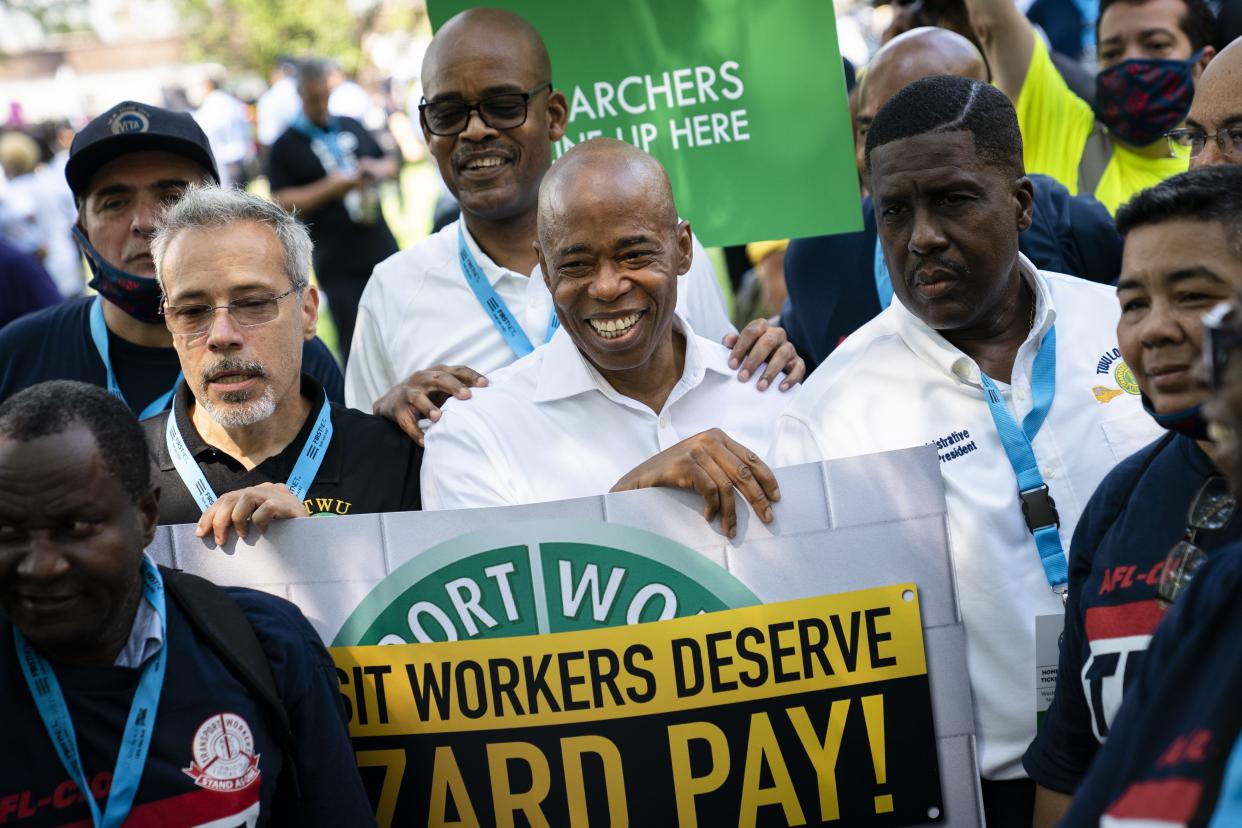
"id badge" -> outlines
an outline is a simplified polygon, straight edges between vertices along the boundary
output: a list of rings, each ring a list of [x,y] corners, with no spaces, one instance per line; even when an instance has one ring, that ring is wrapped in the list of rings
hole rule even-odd
[[[1064,622],[1064,613],[1036,616],[1035,697],[1037,728],[1041,726],[1053,699],[1059,667],[1060,645]]]

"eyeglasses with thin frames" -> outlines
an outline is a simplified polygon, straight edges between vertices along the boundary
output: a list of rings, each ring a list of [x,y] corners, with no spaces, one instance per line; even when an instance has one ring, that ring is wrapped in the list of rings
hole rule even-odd
[[[172,334],[192,339],[206,335],[213,325],[216,311],[226,309],[235,324],[241,327],[254,327],[274,321],[279,314],[279,301],[296,292],[294,287],[278,295],[247,296],[220,306],[201,304],[173,305],[162,304],[160,309]]]
[[[1188,149],[1191,159],[1199,156],[1206,147],[1209,140],[1214,140],[1220,153],[1229,158],[1242,160],[1242,127],[1224,127],[1211,134],[1197,128],[1179,128],[1166,133],[1171,153],[1176,155]]]
[[[1167,606],[1174,603],[1207,559],[1208,553],[1197,544],[1198,531],[1223,529],[1230,522],[1236,510],[1237,503],[1231,491],[1229,481],[1221,475],[1213,474],[1206,479],[1192,501],[1188,511],[1186,529],[1182,539],[1172,548],[1166,557],[1157,588],[1157,599]]]
[[[476,111],[484,124],[493,129],[503,130],[521,127],[527,121],[530,99],[544,89],[551,89],[551,81],[545,81],[525,92],[509,92],[490,95],[473,102],[453,99],[428,102],[424,100],[418,107],[423,123],[432,134],[439,136],[454,136],[464,131],[468,126],[471,113]]]

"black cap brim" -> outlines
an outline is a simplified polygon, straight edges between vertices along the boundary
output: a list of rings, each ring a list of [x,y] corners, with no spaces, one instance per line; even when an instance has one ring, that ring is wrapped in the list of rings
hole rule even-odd
[[[76,198],[84,198],[92,178],[97,171],[109,162],[129,154],[146,151],[159,151],[181,156],[196,163],[205,170],[216,183],[220,182],[214,159],[203,147],[192,141],[163,134],[151,133],[129,133],[109,136],[94,142],[71,155],[65,167],[66,179]]]

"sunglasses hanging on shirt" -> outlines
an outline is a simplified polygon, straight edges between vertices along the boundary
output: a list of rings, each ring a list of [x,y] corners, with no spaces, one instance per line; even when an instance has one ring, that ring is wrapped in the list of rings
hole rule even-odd
[[[1206,479],[1193,500],[1188,511],[1186,529],[1182,539],[1171,549],[1166,558],[1157,588],[1157,599],[1167,607],[1176,600],[1193,578],[1195,574],[1207,559],[1208,553],[1196,543],[1199,531],[1217,531],[1227,526],[1236,511],[1237,503],[1231,491],[1229,482],[1224,476],[1213,474]]]

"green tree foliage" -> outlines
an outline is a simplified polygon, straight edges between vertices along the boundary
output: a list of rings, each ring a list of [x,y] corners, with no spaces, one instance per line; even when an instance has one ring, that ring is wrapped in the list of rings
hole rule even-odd
[[[177,0],[186,37],[188,58],[215,61],[232,69],[253,71],[266,76],[280,55],[314,55],[335,59],[346,72],[356,71],[361,56],[360,43],[374,13],[353,14],[343,0]]]
[[[87,21],[88,5],[87,0],[0,0],[0,7],[12,14],[28,15],[35,20],[43,31],[49,33],[61,33],[83,31],[88,31],[90,27]]]

